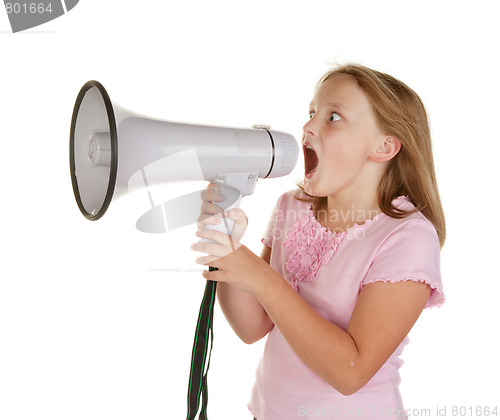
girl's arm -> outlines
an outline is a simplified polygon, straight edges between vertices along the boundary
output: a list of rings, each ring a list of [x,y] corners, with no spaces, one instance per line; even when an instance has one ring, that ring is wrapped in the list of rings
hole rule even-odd
[[[395,283],[378,282],[366,285],[362,288],[352,315],[348,328],[344,330],[323,318],[309,306],[275,270],[244,246],[238,243],[231,242],[227,235],[212,231],[197,232],[198,236],[214,240],[219,244],[201,244],[195,246],[196,250],[210,254],[210,256],[198,258],[200,264],[217,266],[220,271],[204,271],[203,276],[208,279],[218,281],[220,285],[226,282],[246,292],[262,305],[270,319],[283,335],[291,347],[306,365],[342,394],[349,395],[363,387],[383,365],[404,339],[422,311],[430,295],[430,287],[424,283],[410,281]]]
[[[241,340],[247,344],[251,344],[261,339],[273,328],[274,324],[258,300],[250,294],[227,283],[219,282],[217,288],[217,297],[221,308],[229,324]],[[270,248],[265,245],[260,256],[268,265],[270,261]]]
[[[430,287],[423,283],[411,281],[395,283],[378,282],[364,286],[359,296],[348,327],[345,331],[323,318],[316,312],[280,277],[276,273],[263,293],[258,294],[260,302],[294,351],[306,365],[342,394],[350,395],[362,388],[375,374],[397,348],[406,336],[424,308],[430,294]]]
[[[228,322],[240,339],[248,345],[261,339],[272,329],[274,325],[258,300],[250,294],[227,283],[219,283],[217,289],[217,297],[221,308]],[[219,185],[211,182],[205,190],[201,192],[202,207],[198,221],[198,229],[203,230],[207,224],[217,225],[221,222],[220,218],[225,211],[215,203],[224,202],[225,198],[221,193]],[[237,208],[230,211],[231,217],[235,223],[232,233],[232,240],[238,242],[245,232],[248,222],[245,214],[241,209]],[[271,250],[265,245],[261,255],[262,260],[268,265],[270,261]]]

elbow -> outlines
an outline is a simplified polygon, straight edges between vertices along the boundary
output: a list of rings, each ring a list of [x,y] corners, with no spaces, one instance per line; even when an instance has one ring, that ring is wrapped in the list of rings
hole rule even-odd
[[[262,337],[241,337],[239,338],[243,341],[242,342],[248,345],[254,344],[255,343],[261,339]]]
[[[254,334],[250,334],[241,332],[236,332],[239,339],[245,344],[250,345],[258,341],[259,341],[260,338]]]
[[[245,344],[250,345],[255,343],[266,337],[269,331],[264,332],[266,333],[252,335],[248,336],[241,336],[239,337]]]
[[[356,382],[353,381],[352,383],[347,383],[337,384],[333,387],[340,393],[344,396],[350,396],[354,394],[360,390],[365,384],[366,383]]]
[[[363,388],[370,379],[365,375],[352,369],[350,372],[346,372],[344,376],[335,380],[328,381],[332,387],[344,396],[350,396],[354,394]]]
[[[259,341],[267,335],[272,328],[272,327],[269,329],[265,328],[267,329],[248,331],[241,331],[237,332],[237,335],[244,344],[250,345],[255,343]]]
[[[354,394],[362,388],[362,384],[361,386],[355,385],[357,384],[351,385],[346,384],[335,388],[337,389],[336,390],[342,394],[344,396],[350,396]]]

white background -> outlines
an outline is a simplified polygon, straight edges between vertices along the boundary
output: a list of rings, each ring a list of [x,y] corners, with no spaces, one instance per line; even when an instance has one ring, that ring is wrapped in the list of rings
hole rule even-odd
[[[410,335],[411,342],[404,352],[401,389],[406,407],[418,418],[445,412],[452,419],[452,407],[500,406],[498,390],[498,335],[499,303],[498,241],[499,121],[499,110],[498,9],[495,1],[270,1],[117,1],[83,0],[67,15],[31,30],[12,35],[6,13],[0,11],[0,130],[1,136],[0,205],[0,420],[73,419],[185,419],[185,399],[193,334],[204,282],[194,266],[189,244],[194,241],[194,228],[162,235],[149,235],[135,231],[135,221],[150,205],[145,191],[114,202],[102,220],[91,223],[82,217],[73,199],[68,164],[68,138],[72,110],[78,90],[90,78],[103,82],[113,101],[144,114],[176,121],[247,127],[262,122],[300,137],[315,83],[332,64],[353,61],[393,74],[414,88],[424,100],[431,120],[437,174],[448,224],[448,239],[442,253],[442,271],[447,301],[443,308],[426,310]],[[250,419],[246,406],[263,343],[247,346],[239,342],[218,311],[215,318],[215,343],[210,374],[210,419]],[[254,194],[241,203],[251,221],[243,243],[260,253],[260,238],[278,194],[293,187],[304,169],[301,156],[295,172],[284,179],[260,181]]]

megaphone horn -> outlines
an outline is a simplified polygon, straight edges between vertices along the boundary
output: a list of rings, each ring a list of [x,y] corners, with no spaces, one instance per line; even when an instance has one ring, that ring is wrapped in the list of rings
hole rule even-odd
[[[97,220],[103,216],[114,199],[137,188],[184,180],[199,180],[214,181],[239,191],[239,197],[253,193],[257,178],[279,177],[289,174],[295,166],[298,155],[298,144],[292,135],[270,129],[264,125],[247,128],[220,127],[180,123],[153,119],[136,114],[112,103],[108,94],[102,84],[96,81],[86,82],[78,94],[73,111],[70,134],[70,167],[73,190],[80,211],[88,220]],[[143,179],[144,183],[140,185],[133,180]]]

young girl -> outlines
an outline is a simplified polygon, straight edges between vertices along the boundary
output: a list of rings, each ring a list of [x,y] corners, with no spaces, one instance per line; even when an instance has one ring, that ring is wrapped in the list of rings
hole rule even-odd
[[[204,271],[204,278],[218,282],[218,301],[231,327],[245,343],[252,343],[268,335],[262,359],[258,367],[249,407],[257,420],[288,420],[296,418],[401,419],[406,417],[398,389],[400,356],[407,341],[406,336],[424,308],[441,304],[444,300],[440,275],[440,250],[445,238],[445,223],[435,177],[428,120],[421,100],[409,87],[389,75],[358,65],[347,65],[335,69],[321,78],[310,106],[309,119],[303,129],[305,173],[300,189],[284,193],[279,199],[263,239],[264,248],[260,258],[239,242],[247,224],[243,210],[230,210],[226,215],[236,221],[232,236],[203,228],[204,224],[218,224],[223,210],[214,204],[223,200],[217,185],[211,183],[205,194],[198,237],[210,239],[216,243],[196,243],[192,249],[209,254],[196,259],[199,264],[218,267],[219,271]]]

